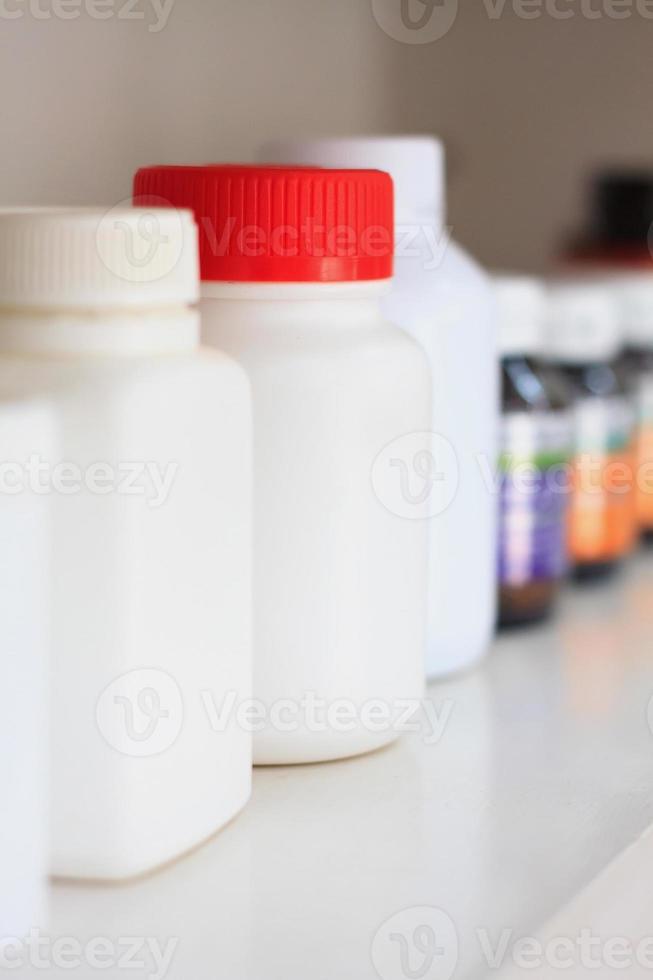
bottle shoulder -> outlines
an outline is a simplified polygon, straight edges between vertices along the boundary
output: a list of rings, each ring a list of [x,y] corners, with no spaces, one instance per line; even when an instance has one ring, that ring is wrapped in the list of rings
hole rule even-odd
[[[383,308],[393,321],[409,328],[417,320],[430,320],[470,331],[477,329],[486,331],[494,327],[496,320],[495,300],[490,278],[478,263],[454,242],[448,242],[441,256],[422,255],[396,261],[395,274],[390,293],[383,299]]]
[[[318,353],[330,353],[341,356],[355,356],[361,352],[389,350],[403,352],[408,356],[419,357],[419,346],[379,310],[378,315],[358,319],[340,311],[319,309],[299,315],[291,309],[286,317],[283,310],[274,311],[274,316],[268,310],[261,316],[240,314],[233,317],[220,317],[205,313],[202,323],[202,343],[213,349],[225,351],[232,357],[265,358],[272,356],[306,358]]]
[[[151,356],[110,356],[65,354],[44,356],[29,356],[13,355],[0,357],[0,391],[8,397],[46,393],[51,397],[77,396],[82,391],[97,401],[130,392],[149,389],[175,392],[208,389],[217,385],[226,390],[248,394],[249,384],[246,373],[236,361],[225,353],[207,348],[198,348],[189,353]]]
[[[444,261],[444,267],[452,277],[463,277],[481,289],[492,290],[490,276],[477,259],[465,248],[452,238],[448,243],[448,247]]]
[[[269,332],[255,324],[235,329],[223,322],[213,330],[205,328],[204,340],[238,359],[247,374],[254,392],[273,390],[289,397],[300,392],[303,399],[345,396],[366,396],[369,406],[395,399],[407,404],[429,404],[431,393],[431,374],[428,360],[421,346],[399,328],[380,317],[372,322],[356,326],[320,323],[278,325]]]
[[[404,253],[399,252],[395,262],[395,275],[400,278],[412,276],[418,279],[427,286],[464,285],[484,291],[492,292],[491,278],[479,262],[466,250],[451,238],[442,237],[413,251],[407,246]]]

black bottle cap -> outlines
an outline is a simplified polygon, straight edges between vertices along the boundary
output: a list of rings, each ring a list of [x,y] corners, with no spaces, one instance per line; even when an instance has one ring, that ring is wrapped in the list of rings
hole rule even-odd
[[[595,180],[594,193],[593,238],[605,244],[631,246],[639,245],[647,246],[653,223],[653,166],[651,171],[614,171],[601,173]]]

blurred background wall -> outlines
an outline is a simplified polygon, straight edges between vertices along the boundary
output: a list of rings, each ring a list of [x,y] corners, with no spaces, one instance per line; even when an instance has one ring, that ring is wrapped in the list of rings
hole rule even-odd
[[[653,132],[648,96],[653,89],[653,3],[649,0],[377,0],[375,0],[0,0],[0,78],[3,153],[0,162],[1,203],[114,203],[129,195],[132,170],[143,163],[251,158],[260,142],[278,135],[431,130],[444,136],[449,152],[449,220],[455,235],[491,266],[543,270],[562,235],[580,222],[585,176],[598,164],[653,162]]]

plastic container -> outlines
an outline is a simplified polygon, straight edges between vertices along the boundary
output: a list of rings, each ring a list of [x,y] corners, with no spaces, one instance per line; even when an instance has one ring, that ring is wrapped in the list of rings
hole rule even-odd
[[[519,276],[501,276],[494,279],[499,315],[499,344],[502,361],[502,441],[499,467],[500,477],[500,526],[498,555],[499,597],[499,623],[504,626],[521,625],[538,621],[550,614],[567,568],[567,513],[569,501],[568,465],[571,449],[571,432],[568,406],[553,385],[549,385],[537,362],[542,352],[546,309],[545,289],[537,280]]]
[[[397,737],[407,706],[417,708],[422,693],[426,594],[426,529],[423,501],[410,482],[414,458],[428,449],[429,393],[428,367],[420,348],[382,318],[378,304],[392,270],[392,195],[390,178],[382,173],[226,166],[148,168],[136,174],[135,193],[194,208],[200,229],[203,336],[208,343],[230,352],[246,368],[252,387],[254,412],[255,614],[254,693],[261,706],[260,726],[254,737],[254,759],[259,764],[313,762],[370,751]]]
[[[52,419],[47,405],[36,402],[0,402],[0,538],[2,546],[0,561],[0,619],[2,626],[0,705],[0,782],[3,791],[0,809],[0,866],[3,872],[0,893],[0,952],[6,939],[21,940],[32,929],[46,929],[47,829],[47,759],[48,749],[47,700],[49,609],[49,574],[50,548],[48,517],[48,499],[20,481],[32,454],[50,457],[53,435]]]
[[[434,679],[471,666],[488,652],[496,619],[496,498],[489,490],[480,460],[495,460],[498,446],[499,378],[496,350],[496,318],[489,278],[453,240],[445,223],[446,202],[443,147],[439,141],[428,136],[333,139],[279,143],[263,148],[269,159],[330,166],[373,167],[390,172],[395,185],[396,257],[392,288],[383,300],[383,313],[422,345],[430,363],[433,394],[430,424],[433,436],[429,506],[430,564],[428,595],[427,676]],[[468,613],[472,601],[475,615]]]
[[[198,292],[196,228],[189,213],[125,209],[104,213],[82,210],[0,214],[0,392],[45,393],[52,399],[57,440],[53,460],[40,471],[52,511],[51,871],[55,876],[118,879],[141,874],[177,857],[214,833],[244,805],[250,793],[251,734],[233,722],[216,731],[205,705],[209,694],[221,702],[229,691],[246,698],[251,694],[250,635],[250,416],[248,383],[241,369],[223,354],[199,350],[199,315],[189,307]]]
[[[547,356],[567,389],[573,405],[573,432],[574,438],[569,546],[571,560],[579,577],[591,577],[612,570],[632,549],[636,535],[633,413],[617,364],[624,342],[613,292],[598,281],[566,279],[550,285],[548,301]]]

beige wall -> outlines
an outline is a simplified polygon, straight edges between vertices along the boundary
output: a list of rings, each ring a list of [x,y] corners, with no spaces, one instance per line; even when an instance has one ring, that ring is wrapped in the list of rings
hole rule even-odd
[[[446,137],[450,160],[450,216],[455,234],[492,265],[542,269],[564,230],[576,227],[581,207],[585,174],[597,164],[636,161],[653,165],[653,118],[648,101],[653,93],[653,21],[635,15],[626,20],[573,18],[561,21],[545,15],[536,20],[519,19],[506,2],[506,12],[498,21],[489,20],[483,0],[460,0],[460,12],[452,30],[443,39],[424,47],[402,45],[398,116],[408,128],[436,129]],[[558,0],[559,9],[580,10],[580,0]],[[591,0],[594,8],[599,8],[602,0]]]
[[[17,20],[0,20],[0,88],[2,104],[1,202],[29,203],[115,201],[129,192],[132,170],[142,163],[226,159],[251,155],[263,139],[317,128],[344,130],[383,128],[390,119],[384,95],[395,47],[375,25],[365,0],[175,0],[167,25],[156,34],[147,30],[156,20],[94,20],[85,14],[74,20],[36,20],[26,12],[29,0],[1,0],[0,9],[23,6],[26,14]],[[135,11],[151,11],[151,0],[137,0]],[[114,0],[115,9],[123,8],[127,0]],[[38,0],[45,9],[53,0]]]
[[[135,13],[146,12],[146,20],[94,19],[84,12],[76,20],[36,19],[27,6],[37,0],[1,0],[0,9],[23,9],[22,18],[0,21],[3,155],[0,165],[2,203],[115,202],[129,193],[131,171],[143,162],[248,158],[263,139],[297,133],[411,130],[437,130],[448,140],[450,166],[450,220],[458,237],[492,265],[541,268],[563,230],[577,221],[583,173],[597,161],[653,160],[653,125],[648,100],[653,88],[653,21],[635,15],[626,20],[584,18],[521,20],[508,3],[499,20],[490,20],[484,0],[460,0],[456,23],[442,39],[425,45],[399,43],[383,32],[372,15],[372,0],[175,0],[166,26],[157,33],[147,30],[157,22],[150,0],[136,0]],[[108,0],[116,13],[127,0]],[[582,0],[557,0],[577,9]],[[609,0],[583,0],[596,6]],[[44,10],[53,0],[38,0]]]

